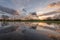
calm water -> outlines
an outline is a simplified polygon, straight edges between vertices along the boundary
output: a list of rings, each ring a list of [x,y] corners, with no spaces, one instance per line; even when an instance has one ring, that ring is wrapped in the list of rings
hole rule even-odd
[[[2,40],[6,39],[7,40],[11,39],[11,40],[60,40],[60,24],[57,24],[57,23],[45,23],[45,22],[0,22],[0,33],[1,35],[0,35],[0,38]],[[10,37],[8,38],[8,37]],[[3,38],[5,38],[3,39]]]

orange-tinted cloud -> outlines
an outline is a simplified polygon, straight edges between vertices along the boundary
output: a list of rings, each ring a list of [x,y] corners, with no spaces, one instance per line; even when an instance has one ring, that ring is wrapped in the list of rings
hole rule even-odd
[[[60,8],[60,1],[58,2],[49,4],[48,7],[49,8]]]

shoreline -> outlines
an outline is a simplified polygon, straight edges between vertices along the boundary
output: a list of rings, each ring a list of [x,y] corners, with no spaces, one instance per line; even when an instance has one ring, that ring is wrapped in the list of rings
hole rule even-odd
[[[58,21],[51,20],[53,21],[49,20],[0,20],[0,22],[41,22],[52,23],[60,23],[60,20]]]

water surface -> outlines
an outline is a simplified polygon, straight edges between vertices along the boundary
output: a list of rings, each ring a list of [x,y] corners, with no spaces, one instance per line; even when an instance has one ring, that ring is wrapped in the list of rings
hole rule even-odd
[[[0,34],[1,34],[0,37],[2,36],[2,37],[5,37],[6,33],[8,33],[9,35],[15,34],[15,33],[20,33],[22,36],[19,37],[25,38],[26,40],[35,40],[35,38],[37,38],[36,40],[39,39],[38,37],[40,37],[41,40],[45,40],[46,39],[48,40],[50,39],[51,40],[51,39],[54,39],[54,40],[56,39],[56,40],[60,40],[59,38],[60,38],[60,24],[57,23],[46,23],[46,22],[0,22]],[[22,37],[22,36],[26,36],[26,38],[25,37]],[[11,33],[12,31],[13,33]],[[3,34],[5,34],[3,35]],[[41,35],[39,36],[39,35]],[[11,33],[11,34],[10,33]],[[23,34],[23,35],[22,34]],[[27,35],[27,36],[26,35]],[[33,35],[33,36],[32,35]],[[15,36],[14,37],[15,37]],[[36,37],[35,36],[36,36]],[[17,38],[17,37],[16,38]],[[27,39],[28,38],[28,39]],[[32,38],[32,39],[31,38]]]

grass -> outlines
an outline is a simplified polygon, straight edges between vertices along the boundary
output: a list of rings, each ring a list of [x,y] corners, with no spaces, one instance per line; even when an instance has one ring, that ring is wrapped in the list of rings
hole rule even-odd
[[[44,20],[0,20],[0,22],[41,22],[52,23],[60,23],[60,21],[56,21]]]

